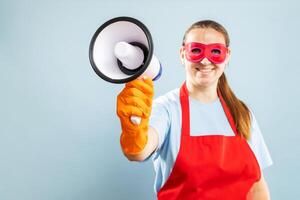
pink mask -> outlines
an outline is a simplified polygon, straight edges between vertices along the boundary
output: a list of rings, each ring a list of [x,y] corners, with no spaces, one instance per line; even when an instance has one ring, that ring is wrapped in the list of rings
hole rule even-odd
[[[195,42],[192,42],[185,44],[184,49],[186,50],[186,54],[185,55],[187,60],[191,62],[196,63],[200,62],[205,58],[207,58],[211,63],[218,64],[222,63],[225,61],[228,50],[228,48],[223,44],[219,43],[205,44]]]

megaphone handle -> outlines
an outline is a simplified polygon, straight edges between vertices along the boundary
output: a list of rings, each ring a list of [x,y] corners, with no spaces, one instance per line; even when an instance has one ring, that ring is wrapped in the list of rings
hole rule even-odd
[[[137,116],[134,116],[134,115],[130,117],[132,123],[136,125],[139,125],[141,121],[141,118]]]

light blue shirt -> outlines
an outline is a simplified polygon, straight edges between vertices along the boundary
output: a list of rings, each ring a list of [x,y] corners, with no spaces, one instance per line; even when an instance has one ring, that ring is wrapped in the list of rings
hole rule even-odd
[[[164,184],[168,178],[173,167],[179,150],[181,134],[181,108],[179,94],[179,87],[157,98],[153,102],[152,111],[149,124],[152,127],[156,130],[159,136],[159,144],[157,149],[147,160],[151,158],[154,165],[155,173],[156,171],[154,189],[156,193]],[[190,110],[190,134],[194,136],[205,135],[217,135],[215,134],[230,136],[234,135],[220,101],[219,99],[211,103],[203,103],[190,97],[189,96]],[[261,169],[271,166],[273,162],[256,120],[250,108],[251,114],[251,137],[248,143],[255,155],[257,159]]]

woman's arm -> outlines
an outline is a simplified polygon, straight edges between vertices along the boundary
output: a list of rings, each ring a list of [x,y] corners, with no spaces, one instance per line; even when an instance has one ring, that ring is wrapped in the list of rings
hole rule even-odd
[[[128,154],[123,153],[129,159],[127,160],[134,161],[142,161],[144,160],[154,152],[158,146],[158,134],[155,129],[150,126],[149,125],[148,134],[148,138],[147,143],[144,149],[139,153],[134,155]]]
[[[263,176],[263,174],[261,174],[261,178],[258,182],[254,183],[247,196],[247,200],[270,200],[270,196],[268,187],[266,182]]]

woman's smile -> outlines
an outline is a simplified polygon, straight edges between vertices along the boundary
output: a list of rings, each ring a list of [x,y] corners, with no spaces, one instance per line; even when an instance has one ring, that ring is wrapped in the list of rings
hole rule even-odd
[[[210,74],[213,70],[214,72],[214,68],[208,67],[210,68],[205,67],[205,68],[198,66],[200,67],[195,67],[195,70],[198,71],[196,72],[201,74],[203,75],[207,75]]]

